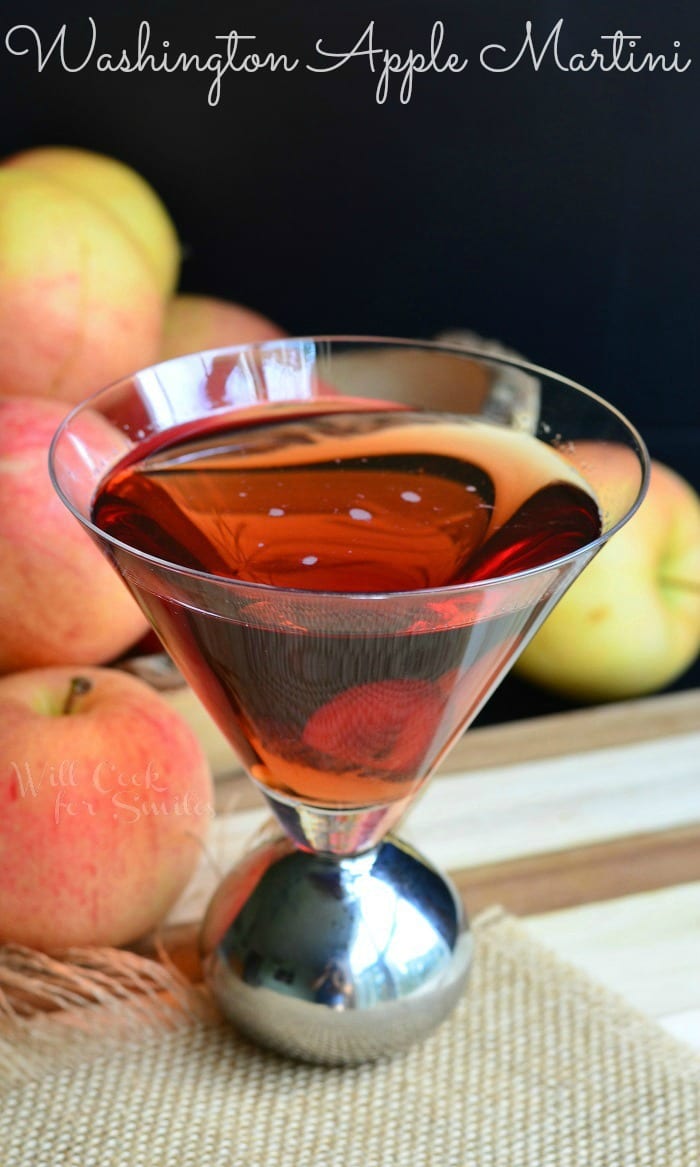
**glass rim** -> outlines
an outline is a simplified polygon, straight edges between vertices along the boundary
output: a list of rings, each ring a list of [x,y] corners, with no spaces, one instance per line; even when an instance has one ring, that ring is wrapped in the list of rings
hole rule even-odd
[[[225,346],[195,351],[145,366],[100,388],[76,404],[61,421],[50,443],[48,461],[51,482],[60,499],[81,525],[102,541],[121,550],[158,569],[164,569],[190,579],[223,585],[239,590],[250,589],[261,596],[284,595],[311,603],[331,600],[362,603],[457,597],[522,581],[574,562],[584,555],[591,558],[632,518],[644,499],[649,483],[651,460],[646,444],[636,428],[620,410],[600,395],[568,377],[515,356],[495,354],[453,341],[428,340],[357,334],[307,334]],[[140,374],[198,357],[203,359],[310,343],[362,346],[384,346],[432,351],[507,367],[542,377],[567,387],[601,407],[621,424],[634,441],[640,465],[640,483],[634,501],[611,528],[575,550],[534,567],[485,579],[425,588],[391,591],[333,591],[282,586],[234,578],[184,566],[140,550],[106,532],[78,510],[67,496],[58,480],[55,465],[57,447],[74,418],[115,389],[133,382]],[[165,435],[173,425],[160,431]]]

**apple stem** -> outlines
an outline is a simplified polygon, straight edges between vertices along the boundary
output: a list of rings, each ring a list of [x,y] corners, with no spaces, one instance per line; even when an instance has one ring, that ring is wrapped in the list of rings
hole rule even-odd
[[[674,577],[662,576],[659,581],[664,586],[697,593],[700,592],[700,581],[675,578]]]
[[[83,676],[72,677],[69,687],[68,692],[61,711],[61,715],[67,715],[73,712],[74,704],[77,697],[84,695],[92,689],[92,682],[87,678]]]

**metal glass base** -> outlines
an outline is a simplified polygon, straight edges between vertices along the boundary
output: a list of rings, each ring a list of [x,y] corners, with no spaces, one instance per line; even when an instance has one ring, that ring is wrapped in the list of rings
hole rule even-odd
[[[224,1014],[248,1037],[281,1053],[309,1061],[334,1064],[359,1062],[398,1052],[424,1037],[449,1014],[463,991],[471,961],[472,939],[460,901],[450,883],[407,845],[390,836],[376,848],[358,856],[339,858],[299,851],[287,838],[273,839],[249,854],[224,880],[212,900],[201,933],[207,981]]]

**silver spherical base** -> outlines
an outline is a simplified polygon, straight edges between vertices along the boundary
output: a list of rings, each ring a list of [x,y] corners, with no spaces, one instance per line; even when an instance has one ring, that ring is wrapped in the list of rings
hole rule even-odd
[[[245,857],[224,880],[212,899],[201,933],[207,983],[224,1014],[250,1039],[288,1056],[328,1064],[356,1063],[395,1053],[422,1039],[450,1013],[463,991],[471,961],[472,941],[461,903],[449,882],[408,846],[390,836],[376,848],[360,856],[337,858],[300,851],[285,837],[264,844]]]

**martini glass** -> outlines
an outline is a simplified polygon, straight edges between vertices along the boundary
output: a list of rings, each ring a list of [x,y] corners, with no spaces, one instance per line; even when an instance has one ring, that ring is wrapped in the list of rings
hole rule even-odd
[[[277,827],[225,877],[211,903],[201,934],[207,979],[222,1009],[246,1035],[283,1053],[315,1061],[343,1064],[392,1053],[423,1037],[448,1014],[465,988],[473,944],[461,903],[448,880],[391,832],[558,599],[601,546],[633,514],[644,493],[649,462],[639,435],[615,409],[581,387],[536,367],[443,344],[376,339],[304,338],[190,355],[140,372],[94,395],[68,415],[54,439],[49,463],[58,493],[120,573],[185,677],[228,737],[273,812]]]

